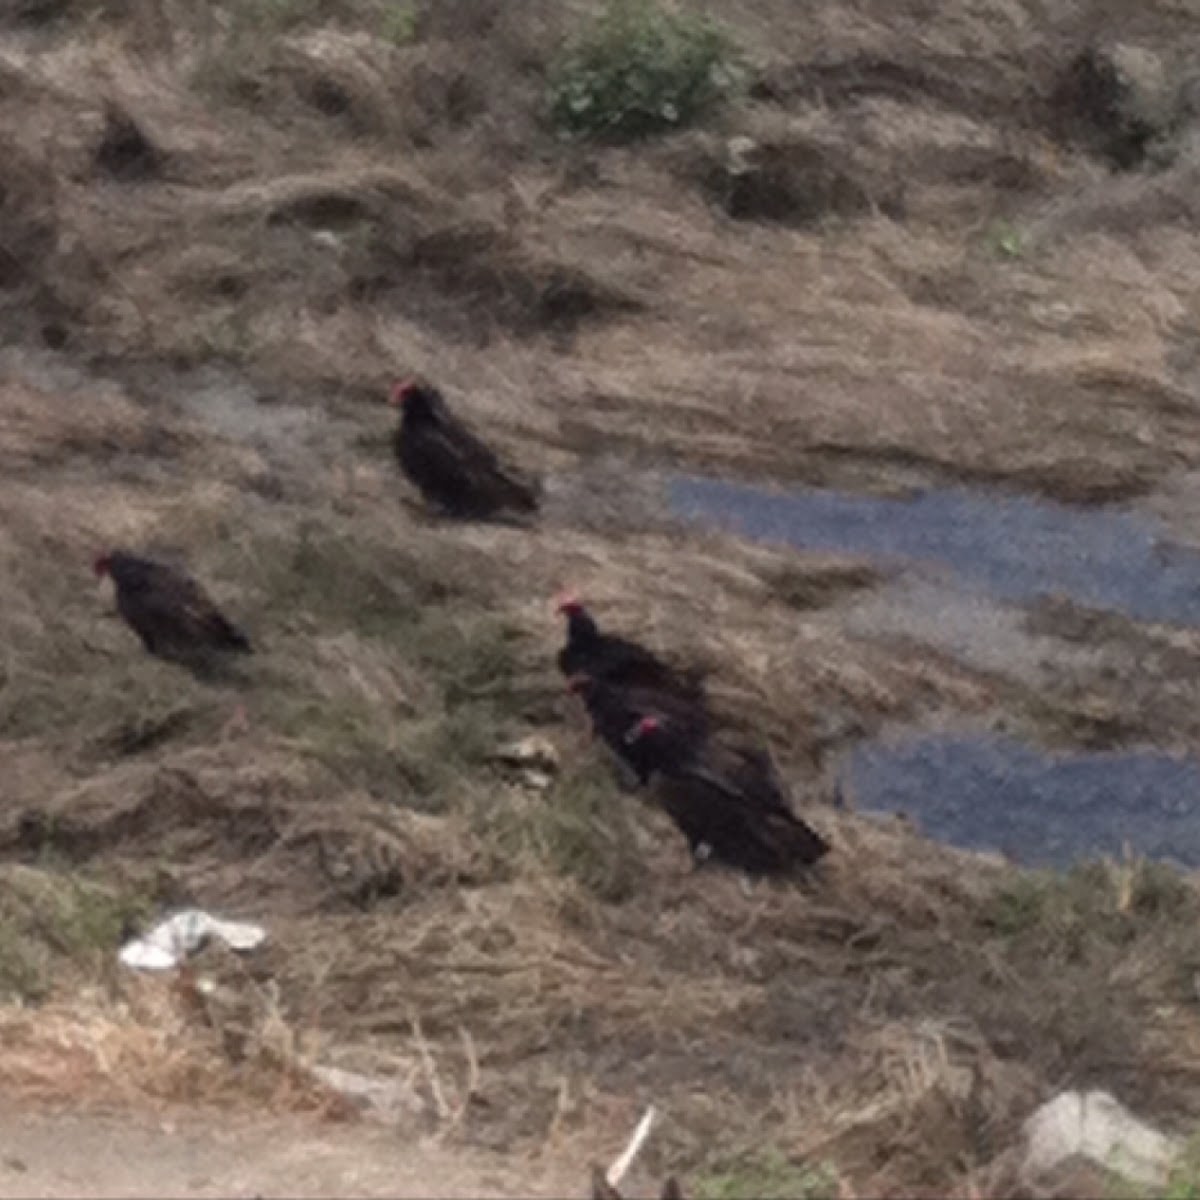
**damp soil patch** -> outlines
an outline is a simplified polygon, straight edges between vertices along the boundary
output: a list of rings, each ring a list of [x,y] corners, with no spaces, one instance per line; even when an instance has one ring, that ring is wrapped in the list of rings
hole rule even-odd
[[[1166,526],[1154,517],[1121,507],[1081,508],[1045,500],[960,487],[932,488],[901,498],[857,495],[831,490],[801,489],[786,491],[692,476],[674,476],[667,481],[668,502],[674,514],[685,521],[761,541],[789,545],[801,550],[857,554],[883,567],[899,569],[927,566],[950,570],[965,583],[1009,602],[1027,604],[1048,596],[1062,596],[1096,609],[1120,612],[1136,620],[1200,626],[1200,552],[1172,541]]]
[[[1200,761],[1147,748],[1130,751],[1080,754],[1048,754],[1010,738],[957,733],[920,735],[857,747],[844,767],[845,790],[858,810],[903,814],[925,835],[962,847],[999,852],[1026,867],[1062,867],[1101,857],[1123,858],[1127,853],[1193,868],[1200,865]]]

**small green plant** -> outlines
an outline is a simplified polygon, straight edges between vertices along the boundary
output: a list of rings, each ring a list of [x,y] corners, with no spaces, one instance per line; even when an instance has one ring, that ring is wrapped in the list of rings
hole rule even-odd
[[[774,595],[785,604],[799,611],[813,611],[830,606],[843,596],[856,591],[876,587],[881,581],[882,577],[879,571],[868,565],[849,564],[822,569],[788,565],[778,570],[767,580]]]
[[[1193,1135],[1186,1143],[1172,1166],[1166,1187],[1162,1194],[1165,1200],[1200,1200],[1200,1135]]]
[[[567,49],[550,78],[549,100],[552,122],[565,133],[615,139],[633,139],[685,125],[729,94],[739,77],[732,46],[724,32],[707,18],[662,6],[657,0],[610,0],[592,27]]]
[[[1019,259],[1025,256],[1027,248],[1026,237],[1020,228],[1006,220],[997,220],[988,228],[987,241],[990,249],[995,255],[1011,259]]]
[[[1171,1166],[1166,1182],[1152,1187],[1145,1184],[1131,1181],[1122,1171],[1123,1164],[1117,1155],[1108,1164],[1112,1173],[1109,1185],[1105,1192],[1108,1200],[1200,1200],[1200,1136],[1193,1136],[1183,1146]]]
[[[415,3],[407,2],[394,2],[387,5],[381,17],[380,26],[380,35],[396,46],[410,45],[417,40],[419,24],[417,7]]]
[[[778,1151],[769,1151],[726,1164],[695,1179],[694,1188],[698,1200],[747,1200],[751,1197],[761,1200],[821,1200],[839,1194],[837,1169],[826,1163],[794,1163]]]
[[[16,1001],[23,1003],[36,1003],[45,999],[49,989],[48,973],[35,950],[18,931],[11,926],[7,919],[0,918],[0,1003],[6,1004]]]
[[[57,964],[65,959],[86,970],[101,970],[117,950],[124,928],[136,918],[145,918],[149,911],[147,898],[84,881],[56,870],[10,865],[0,878],[0,1003],[14,1000],[37,1004],[49,995]]]
[[[1200,1200],[1200,1178],[1195,1174],[1193,1169],[1191,1173],[1177,1170],[1173,1172],[1168,1182],[1166,1190],[1162,1194],[1164,1200]]]
[[[1042,876],[1030,874],[1020,876],[998,889],[992,896],[983,913],[984,923],[996,933],[1006,937],[1019,935],[1038,926],[1046,916],[1050,902],[1050,885]]]
[[[1195,903],[1194,894],[1176,871],[1165,865],[1143,860],[1128,862],[1084,862],[1065,872],[1027,872],[1004,884],[994,892],[982,914],[983,923],[994,933],[1010,938],[1029,937],[1062,950],[1084,940],[1096,940],[1119,946],[1132,938],[1140,925],[1152,920],[1176,921]]]

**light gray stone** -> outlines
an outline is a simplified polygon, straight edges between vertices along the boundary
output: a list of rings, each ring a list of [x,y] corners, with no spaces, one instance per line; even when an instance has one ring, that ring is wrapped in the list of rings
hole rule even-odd
[[[1178,1143],[1137,1118],[1108,1093],[1100,1091],[1062,1093],[1036,1110],[1025,1124],[1026,1146],[1023,1173],[1028,1180],[1043,1177],[1071,1159],[1081,1158],[1136,1183],[1153,1186],[1164,1184],[1181,1149]]]

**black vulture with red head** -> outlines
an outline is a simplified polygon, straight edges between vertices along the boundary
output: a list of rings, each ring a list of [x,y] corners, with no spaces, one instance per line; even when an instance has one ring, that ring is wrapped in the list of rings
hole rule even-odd
[[[97,577],[110,576],[114,584],[118,612],[140,639],[150,654],[194,667],[211,667],[228,655],[253,653],[248,637],[221,612],[200,584],[179,568],[121,550],[110,550],[98,555],[93,564]]]
[[[565,592],[557,601],[557,612],[567,619],[567,640],[557,656],[558,667],[565,676],[586,675],[599,682],[620,688],[643,688],[674,697],[700,710],[707,711],[707,699],[702,674],[694,668],[680,670],[668,664],[643,645],[617,635],[603,632],[577,595]]]
[[[664,734],[695,750],[703,744],[709,733],[710,718],[704,707],[669,693],[645,687],[621,687],[587,675],[574,675],[568,682],[568,689],[582,701],[588,713],[594,735],[602,741],[619,761],[627,765],[642,785],[648,783],[655,748],[632,738],[631,732],[643,717],[653,716],[663,724]]]
[[[506,510],[524,514],[534,513],[540,504],[537,489],[502,466],[494,452],[452,415],[440,391],[426,382],[407,380],[393,385],[389,402],[401,411],[401,421],[394,434],[393,449],[402,470],[427,501],[453,516],[465,518],[487,518]]]
[[[752,874],[785,874],[817,862],[830,848],[825,839],[795,815],[768,754],[756,749],[732,748],[708,741],[697,746],[675,736],[667,723],[652,715],[640,718],[628,733],[630,750],[645,767],[655,798],[686,838],[694,858],[701,863],[709,857]]]

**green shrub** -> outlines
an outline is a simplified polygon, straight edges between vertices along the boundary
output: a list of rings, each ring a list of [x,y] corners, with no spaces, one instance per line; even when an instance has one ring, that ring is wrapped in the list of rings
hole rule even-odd
[[[569,47],[551,76],[549,101],[552,119],[557,127],[567,133],[615,139],[633,139],[687,124],[728,94],[739,76],[731,44],[722,30],[705,17],[660,6],[655,0],[610,0],[591,28]]]

